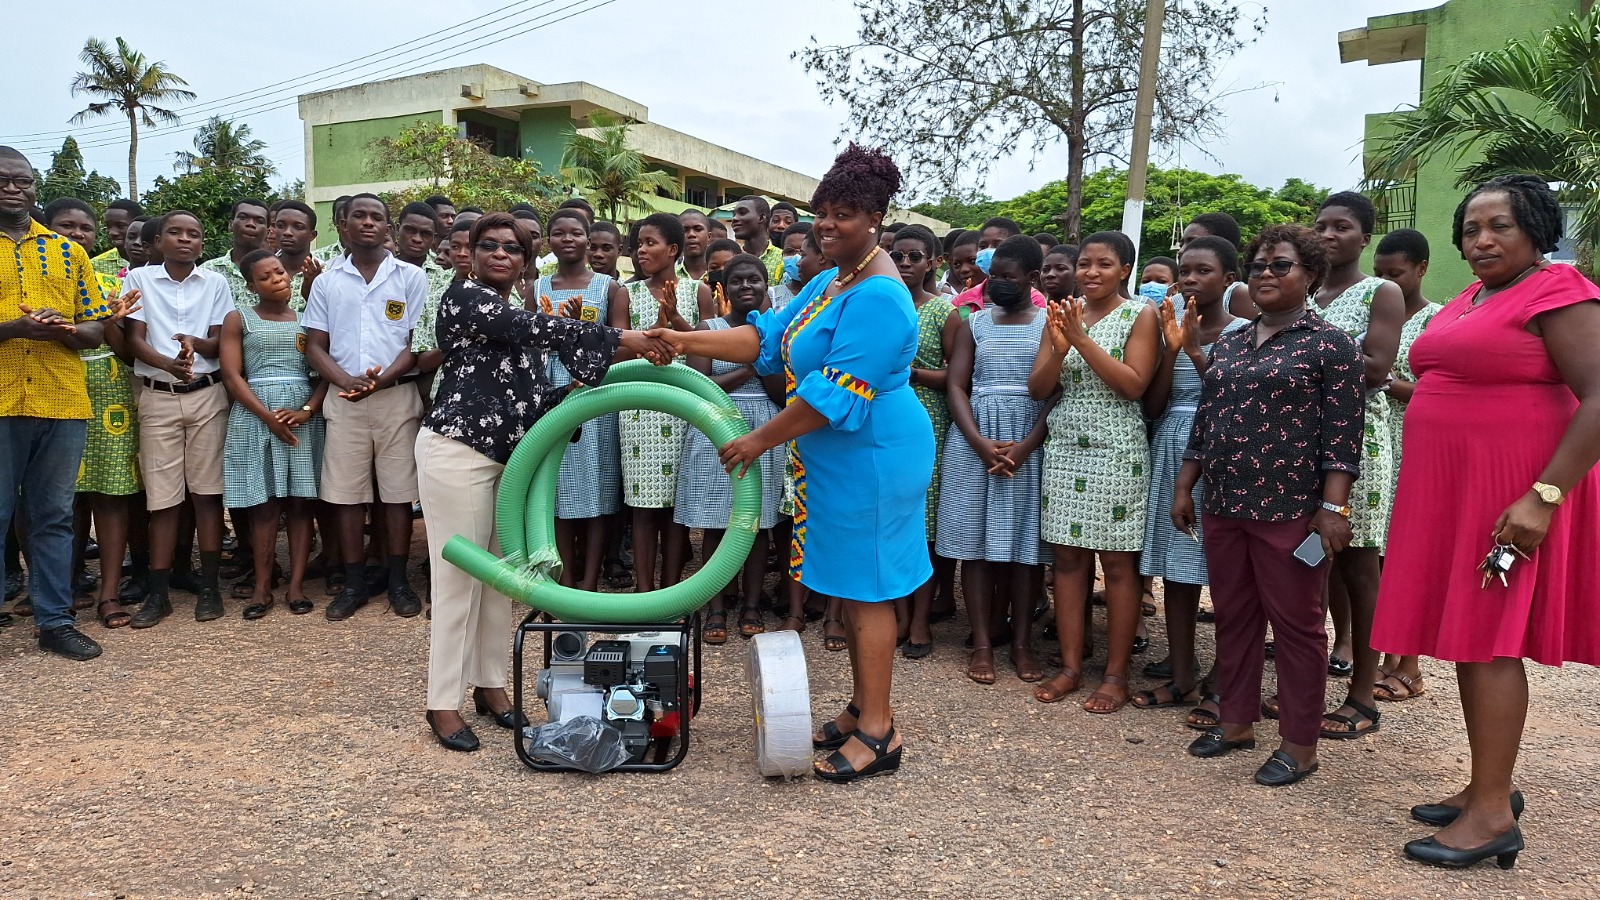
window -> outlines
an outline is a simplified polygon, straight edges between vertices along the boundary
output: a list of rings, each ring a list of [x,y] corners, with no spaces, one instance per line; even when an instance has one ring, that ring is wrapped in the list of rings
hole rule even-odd
[[[1381,235],[1402,228],[1416,228],[1416,182],[1413,178],[1405,181],[1385,183],[1377,187],[1371,194],[1376,214],[1375,233]]]

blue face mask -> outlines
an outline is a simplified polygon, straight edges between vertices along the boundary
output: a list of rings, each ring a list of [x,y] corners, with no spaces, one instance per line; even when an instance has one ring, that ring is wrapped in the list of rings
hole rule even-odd
[[[1162,284],[1158,282],[1147,282],[1139,286],[1138,294],[1152,303],[1159,304],[1167,297],[1168,285]]]
[[[783,257],[783,277],[786,282],[794,282],[800,280],[800,273],[799,269],[800,259],[799,255]]]
[[[990,268],[995,252],[994,248],[987,248],[978,251],[975,260],[976,264],[986,276],[989,272]]]

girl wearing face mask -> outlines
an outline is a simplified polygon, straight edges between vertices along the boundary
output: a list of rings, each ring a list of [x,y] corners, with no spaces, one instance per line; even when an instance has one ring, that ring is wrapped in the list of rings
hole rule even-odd
[[[1021,681],[1041,681],[1043,672],[1031,649],[1031,621],[1043,565],[1050,559],[1040,540],[1041,447],[1046,435],[1046,417],[1054,389],[1038,400],[1029,397],[1029,374],[1048,316],[1030,302],[1030,291],[1037,280],[1043,256],[1037,240],[1021,235],[1008,238],[996,251],[985,287],[985,308],[955,326],[948,379],[951,426],[945,445],[939,503],[936,554],[963,561],[964,589],[972,631],[973,648],[967,674],[975,683],[992,684],[995,680],[990,606],[997,582],[1007,582],[1000,594],[1011,599],[1011,660]]]
[[[1042,535],[1053,551],[1056,613],[1064,670],[1034,692],[1038,702],[1055,703],[1079,688],[1083,666],[1088,579],[1097,555],[1105,574],[1109,627],[1107,665],[1102,683],[1083,705],[1086,712],[1115,713],[1128,702],[1128,670],[1139,618],[1138,554],[1142,546],[1150,453],[1140,401],[1153,376],[1159,354],[1159,322],[1156,308],[1141,298],[1127,299],[1120,294],[1136,260],[1131,240],[1120,232],[1099,232],[1082,244],[1076,272],[1081,299],[1052,302],[1048,324],[1027,383],[1031,396],[1042,401],[1061,390],[1062,397],[1050,415],[1042,501]]]
[[[806,237],[811,233],[811,223],[798,222],[789,226],[775,243],[782,249],[782,270],[779,283],[768,288],[768,298],[772,309],[781,309],[804,289],[805,283],[801,273],[801,265],[805,252]]]
[[[710,439],[697,429],[690,431],[680,461],[673,521],[684,527],[704,530],[703,559],[713,555],[729,522],[732,506],[731,485]],[[757,376],[752,364],[739,364],[690,355],[687,363],[710,378],[732,398],[752,432],[764,425],[778,413],[785,399],[782,375]],[[710,643],[712,630],[719,625],[722,639],[726,641],[729,601],[740,603],[738,625],[740,636],[749,638],[766,630],[760,605],[766,566],[766,548],[760,540],[752,548],[743,569],[741,582],[711,599],[706,628]],[[701,323],[696,331],[720,331],[749,324],[748,319],[766,308],[767,272],[759,257],[739,253],[722,269],[730,313]],[[761,455],[762,503],[758,527],[767,530],[777,525],[779,503],[782,497],[786,446],[778,444]]]

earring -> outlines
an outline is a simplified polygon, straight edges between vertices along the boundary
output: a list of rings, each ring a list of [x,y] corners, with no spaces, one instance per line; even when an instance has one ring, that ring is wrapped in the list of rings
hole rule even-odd
[[[874,227],[870,228],[869,229],[869,234],[874,235],[876,235],[877,231],[878,230]]]
[[[479,279],[478,275],[474,270],[469,270],[469,274],[468,276],[469,280],[478,281]]]

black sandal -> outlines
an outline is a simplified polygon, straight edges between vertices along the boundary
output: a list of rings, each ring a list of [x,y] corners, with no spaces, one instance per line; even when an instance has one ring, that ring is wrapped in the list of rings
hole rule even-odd
[[[1175,682],[1170,681],[1155,690],[1140,690],[1134,696],[1132,701],[1135,706],[1142,709],[1157,709],[1191,705],[1197,702],[1186,699],[1187,695],[1195,692],[1194,688],[1184,691],[1180,691]],[[1157,691],[1166,690],[1171,698],[1166,701],[1159,700]]]
[[[828,772],[814,766],[813,771],[818,779],[837,784],[846,784],[870,777],[893,774],[900,767],[903,748],[887,749],[895,736],[895,728],[891,725],[887,733],[880,739],[875,739],[858,730],[852,735],[874,753],[874,759],[858,771],[842,752],[837,750],[830,755],[826,761],[834,771]]]
[[[1184,722],[1185,726],[1196,730],[1205,731],[1217,727],[1221,724],[1220,713],[1215,713],[1197,704],[1188,714]],[[1199,702],[1203,704],[1209,702],[1217,705],[1220,711],[1221,696],[1215,693],[1206,693]],[[1211,721],[1195,721],[1196,716],[1206,717]]]
[[[741,637],[747,639],[765,632],[764,618],[760,607],[741,607],[738,625]]]
[[[1326,714],[1322,717],[1325,721],[1339,723],[1348,726],[1348,730],[1331,730],[1326,727],[1321,728],[1320,734],[1323,739],[1344,740],[1354,739],[1377,731],[1380,727],[1378,710],[1372,708],[1353,700],[1348,699],[1341,705],[1350,707],[1354,712],[1348,715],[1341,715],[1336,712]],[[1359,727],[1362,722],[1369,722],[1371,727],[1363,728]]]
[[[702,638],[704,643],[712,645],[720,645],[726,643],[728,636],[728,631],[726,626],[727,616],[726,611],[717,611],[708,614],[702,632]]]
[[[131,621],[133,615],[124,609],[107,614],[104,608],[109,604],[116,604],[120,607],[122,602],[118,599],[114,599],[100,600],[96,605],[96,612],[103,627],[111,629],[127,626]]]
[[[834,721],[830,720],[823,725],[822,730],[824,737],[821,741],[813,738],[812,742],[815,750],[833,750],[842,746],[853,732],[845,732],[840,730]],[[845,713],[859,720],[860,711],[852,701],[847,705]]]

